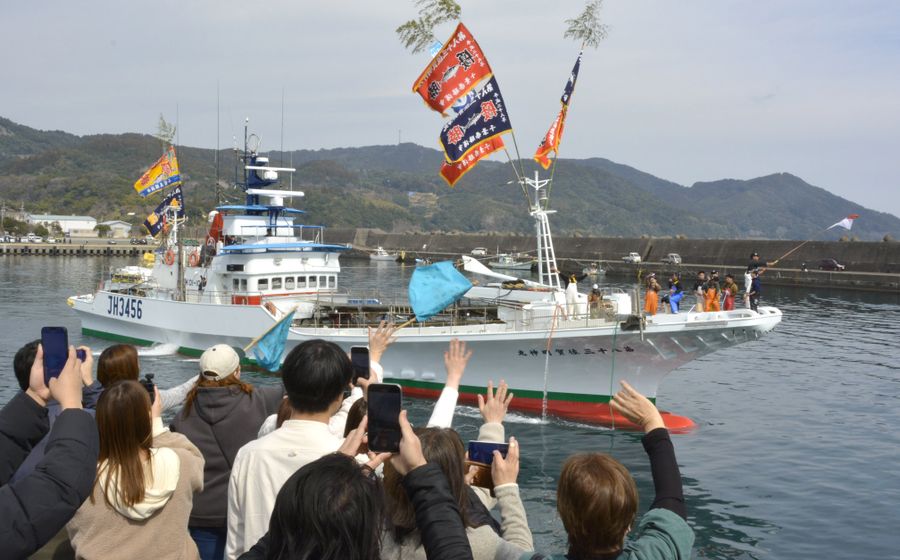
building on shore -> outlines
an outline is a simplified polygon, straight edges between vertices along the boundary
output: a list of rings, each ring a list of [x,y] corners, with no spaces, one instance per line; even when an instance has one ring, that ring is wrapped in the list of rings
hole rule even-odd
[[[27,223],[34,225],[42,225],[51,231],[53,223],[58,223],[63,233],[68,236],[75,237],[96,237],[97,233],[94,229],[97,225],[97,221],[95,218],[88,216],[41,214],[28,214]]]
[[[130,223],[119,220],[112,220],[101,222],[97,225],[104,225],[109,227],[109,237],[116,238],[128,238],[131,232],[132,226]]]

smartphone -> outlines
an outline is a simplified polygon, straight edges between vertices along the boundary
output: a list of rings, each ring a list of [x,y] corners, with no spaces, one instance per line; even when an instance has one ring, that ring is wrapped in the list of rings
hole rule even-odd
[[[357,379],[360,378],[368,379],[370,375],[370,364],[369,351],[367,347],[353,346],[350,350],[350,357],[354,372],[353,375],[353,383],[355,384]]]
[[[153,380],[154,374],[150,373],[146,373],[144,378],[139,380],[144,387],[147,391],[149,395],[151,405],[155,402],[155,389]]]
[[[44,376],[46,385],[49,386],[50,379],[58,377],[64,368],[68,358],[68,340],[67,329],[64,327],[43,327],[41,333],[41,343],[43,351]]]
[[[371,384],[368,388],[368,449],[374,452],[398,452],[401,438],[399,419],[402,403],[402,395],[401,386],[394,384]]]
[[[86,360],[87,355],[85,350],[78,348],[80,349],[76,349],[76,355],[77,359],[83,362],[87,361]]]
[[[494,456],[493,453],[494,450],[499,450],[503,458],[506,458],[509,447],[509,443],[502,443],[482,441],[470,441],[468,445],[468,455],[469,461],[480,463],[488,465],[492,464]]]

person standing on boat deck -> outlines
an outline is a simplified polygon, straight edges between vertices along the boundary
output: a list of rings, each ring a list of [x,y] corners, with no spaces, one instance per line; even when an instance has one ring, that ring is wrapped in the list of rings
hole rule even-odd
[[[734,310],[735,306],[735,298],[737,295],[739,289],[734,280],[734,276],[728,273],[725,277],[725,281],[723,285],[724,303],[723,309],[726,311]]]
[[[752,277],[750,289],[748,293],[748,298],[750,309],[754,311],[758,311],[758,308],[761,291],[760,271],[754,270],[751,274]]]
[[[767,267],[774,266],[778,263],[778,259],[770,262],[760,260],[760,255],[755,251],[751,253],[750,258],[744,277],[745,299],[746,307],[751,309],[749,294],[751,290],[752,276],[752,272],[755,271],[759,272],[760,274],[765,271]]]
[[[704,271],[699,271],[695,280],[692,291],[695,296],[695,312],[705,312],[705,295],[707,279]]]
[[[655,278],[651,278],[645,297],[645,303],[644,310],[647,316],[652,316],[656,314],[658,310],[659,298],[658,294],[660,287]]]
[[[679,311],[679,306],[683,296],[683,291],[677,274],[673,273],[670,278],[668,285],[669,289],[668,300],[670,306],[671,312],[677,314]]]
[[[598,284],[594,283],[592,289],[588,296],[588,301],[590,316],[593,319],[599,318],[600,314],[600,308],[602,300],[602,296]]]
[[[202,560],[221,560],[224,556],[226,533],[228,480],[236,454],[243,445],[255,439],[258,429],[269,414],[277,411],[283,399],[284,391],[282,386],[255,387],[241,380],[240,358],[229,345],[220,344],[205,350],[200,359],[200,377],[186,397],[184,406],[171,423],[171,431],[184,434],[201,452],[205,460],[203,490],[195,495],[188,527],[191,536],[197,545]]]
[[[707,312],[721,311],[719,296],[720,298],[719,279],[717,271],[712,271],[709,279],[706,285],[706,289],[705,293],[706,299],[706,304],[705,308]]]

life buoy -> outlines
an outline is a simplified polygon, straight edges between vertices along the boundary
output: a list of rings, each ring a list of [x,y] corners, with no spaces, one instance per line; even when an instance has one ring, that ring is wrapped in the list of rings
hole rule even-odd
[[[175,261],[175,254],[173,250],[169,249],[170,250],[167,250],[164,256],[164,262],[168,265],[173,265]]]
[[[188,261],[189,262],[189,266],[194,267],[198,266],[200,258],[199,257],[199,252],[197,251],[193,251],[195,252],[190,253]]]

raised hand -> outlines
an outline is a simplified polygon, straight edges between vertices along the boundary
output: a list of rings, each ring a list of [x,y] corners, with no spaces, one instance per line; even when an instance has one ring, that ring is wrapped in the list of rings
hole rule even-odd
[[[162,404],[160,395],[158,389],[156,385],[154,385],[154,397],[153,402],[151,405],[151,418],[161,418],[162,412]]]
[[[447,374],[447,379],[446,386],[458,389],[467,364],[472,355],[472,350],[467,350],[466,343],[455,338],[450,341],[448,350],[444,354],[444,361]]]
[[[80,346],[77,350],[83,350],[85,354],[85,361],[81,363],[80,370],[83,386],[90,386],[93,382],[93,355],[90,348],[86,346]]]
[[[637,391],[626,381],[621,380],[622,389],[612,397],[610,403],[613,408],[624,416],[629,421],[640,426],[646,433],[660,427],[665,428],[663,420],[657,408],[643,395]]]
[[[369,356],[371,361],[380,362],[383,354],[389,345],[396,341],[396,337],[397,327],[392,323],[387,323],[382,320],[376,329],[368,328],[368,340]]]
[[[414,432],[412,427],[408,420],[405,409],[400,415],[399,420],[402,436],[400,443],[400,450],[398,454],[393,454],[390,460],[392,465],[399,474],[404,475],[413,470],[427,463],[422,451],[421,442]]]
[[[82,387],[83,387],[80,368],[81,362],[77,358],[74,346],[69,346],[69,352],[68,359],[62,371],[58,377],[50,379],[49,386],[49,395],[58,402],[63,410],[73,408],[78,409],[82,408]],[[43,360],[41,360],[41,375],[43,375]],[[34,369],[32,369],[32,377],[34,374]]]
[[[488,384],[486,394],[477,396],[479,409],[483,418],[486,423],[496,422],[497,423],[502,423],[508,410],[510,404],[513,397],[513,393],[508,393],[508,386],[504,380],[501,380],[495,395],[493,388],[493,383],[491,379]]]
[[[519,470],[519,448],[516,438],[510,436],[507,456],[504,460],[499,450],[493,450],[493,461],[491,467],[492,478],[495,486],[499,486],[505,484],[516,483]]]
[[[42,406],[46,406],[46,402],[50,397],[50,392],[45,383],[44,375],[43,354],[42,344],[38,344],[35,357],[30,373],[29,382],[29,386],[26,392],[35,402]]]

